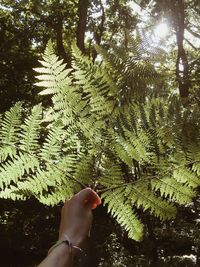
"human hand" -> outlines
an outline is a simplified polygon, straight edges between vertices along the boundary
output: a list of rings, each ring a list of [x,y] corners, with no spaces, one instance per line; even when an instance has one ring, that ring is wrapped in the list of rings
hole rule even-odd
[[[63,238],[65,234],[69,237],[73,245],[77,246],[81,246],[89,234],[92,222],[92,209],[94,209],[101,204],[101,200],[99,196],[90,188],[86,188],[81,191],[74,196],[68,201],[66,201],[62,209],[61,216],[61,220],[59,232],[59,239]]]

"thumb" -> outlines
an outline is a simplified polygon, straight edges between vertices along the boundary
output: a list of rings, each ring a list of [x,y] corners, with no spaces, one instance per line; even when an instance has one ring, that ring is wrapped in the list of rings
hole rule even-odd
[[[78,199],[79,201],[84,202],[84,200],[88,199],[92,191],[92,189],[88,187],[89,188],[86,188],[77,193],[74,197]]]

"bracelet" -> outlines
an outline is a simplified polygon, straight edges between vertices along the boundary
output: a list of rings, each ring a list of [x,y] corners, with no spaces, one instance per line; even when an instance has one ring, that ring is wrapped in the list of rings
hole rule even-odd
[[[69,247],[69,251],[71,255],[72,251],[73,248],[79,250],[81,252],[83,251],[80,247],[73,245],[69,237],[65,234],[63,239],[59,240],[49,249],[48,254],[49,255],[52,251],[52,250],[63,243],[67,244]]]

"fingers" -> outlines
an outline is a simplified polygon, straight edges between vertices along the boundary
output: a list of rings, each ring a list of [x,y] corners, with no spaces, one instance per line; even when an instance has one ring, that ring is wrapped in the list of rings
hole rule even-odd
[[[97,193],[92,190],[94,200],[96,200],[94,202],[98,205],[102,204],[101,203],[101,199]]]
[[[84,201],[87,203],[89,204],[87,205],[89,205],[91,209],[95,209],[97,206],[101,204],[101,200],[99,196],[93,191],[92,191],[88,198]]]
[[[94,208],[98,207],[96,206],[101,204],[101,200],[97,193],[95,192],[90,188],[86,188],[84,189],[77,194],[76,194],[75,198],[76,197],[81,201],[87,204],[88,204],[88,206],[92,209],[96,209]]]
[[[74,198],[80,199],[78,200],[83,201],[88,198],[92,191],[92,189],[88,187],[89,188],[86,188],[82,190],[74,196],[76,197]]]

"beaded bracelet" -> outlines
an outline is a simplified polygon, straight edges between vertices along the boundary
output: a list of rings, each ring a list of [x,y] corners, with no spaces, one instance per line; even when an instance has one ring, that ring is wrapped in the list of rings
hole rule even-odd
[[[73,245],[69,237],[65,234],[63,239],[59,240],[49,249],[48,254],[50,254],[54,248],[55,248],[63,243],[67,244],[69,247],[69,251],[71,255],[72,251],[73,248],[79,250],[81,252],[83,251],[80,247]]]

